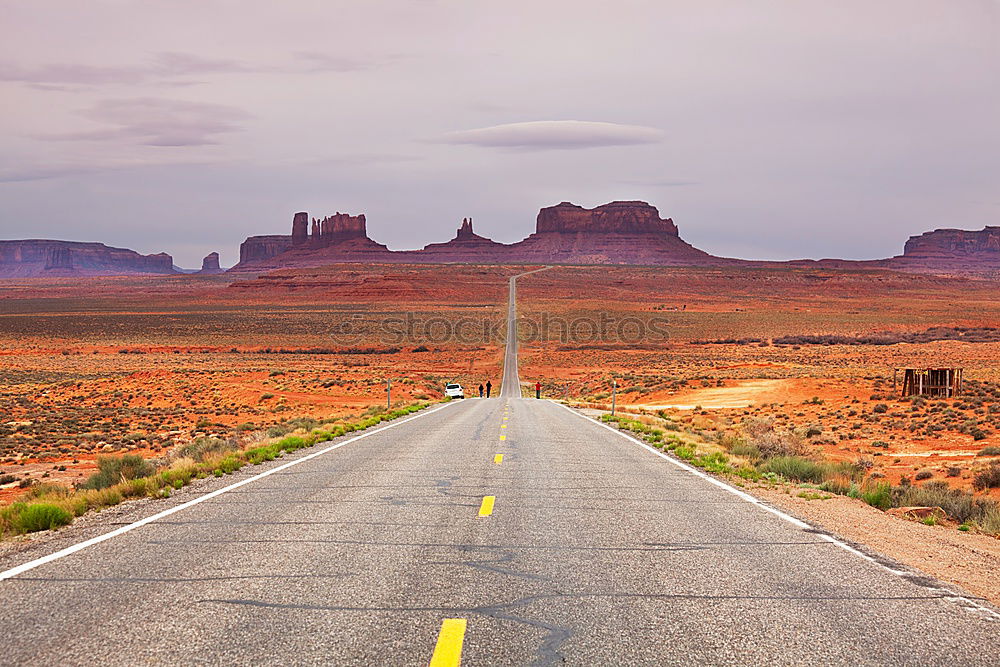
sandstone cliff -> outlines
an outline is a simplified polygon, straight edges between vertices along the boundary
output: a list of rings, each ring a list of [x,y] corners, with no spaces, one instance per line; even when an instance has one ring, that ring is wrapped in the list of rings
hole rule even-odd
[[[165,274],[175,273],[171,256],[164,253],[143,255],[128,249],[110,247],[100,243],[89,243],[54,240],[0,240],[0,277],[40,277],[44,276],[61,277],[104,275]]]
[[[292,237],[279,235],[250,236],[240,245],[240,265],[264,261],[274,257],[291,248],[292,244]]]
[[[590,209],[586,209],[568,202],[563,202],[558,205],[541,209],[536,219],[536,233],[637,234],[661,234],[678,237],[678,229],[671,219],[660,219],[658,210],[646,202],[638,201],[617,201]]]
[[[712,265],[733,261],[716,257],[697,249],[680,239],[677,228],[671,219],[661,219],[658,210],[646,202],[636,201],[616,201],[589,210],[566,202],[540,210],[536,223],[536,232],[524,240],[511,246],[512,253],[523,262],[599,264]]]
[[[981,259],[991,261],[1000,261],[1000,226],[986,226],[980,231],[971,231],[952,229],[939,229],[909,238],[904,247],[903,257],[912,258],[947,260],[964,259]]]

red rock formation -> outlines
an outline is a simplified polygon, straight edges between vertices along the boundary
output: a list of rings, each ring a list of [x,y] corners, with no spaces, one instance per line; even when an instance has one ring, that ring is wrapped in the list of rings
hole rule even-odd
[[[275,235],[250,236],[240,245],[240,265],[264,261],[283,253],[292,247],[291,236]]]
[[[328,246],[349,239],[367,238],[365,215],[352,216],[338,212],[334,215],[326,217],[321,220],[313,219],[313,232],[312,245],[317,246]]]
[[[212,252],[203,259],[202,267],[198,273],[201,274],[215,274],[222,273],[223,271],[220,266],[220,258],[218,252]]]
[[[904,247],[903,257],[936,260],[979,259],[1000,261],[1000,226],[986,226],[982,230],[972,231],[953,229],[939,229],[909,238]]]
[[[661,219],[657,209],[643,201],[617,201],[589,210],[566,202],[540,210],[537,219],[536,232],[524,240],[511,246],[511,252],[522,262],[598,264],[644,264],[661,265],[716,264],[731,261],[712,256],[680,240],[677,228],[671,219]]]
[[[536,230],[537,234],[550,233],[625,234],[663,234],[678,237],[678,229],[671,219],[661,219],[656,208],[643,201],[617,201],[590,209],[586,209],[568,202],[563,202],[558,205],[541,209],[537,217]]]
[[[233,270],[268,270],[285,266],[317,266],[330,263],[367,261],[427,263],[449,262],[462,263],[553,263],[608,264],[612,263],[668,265],[724,263],[730,261],[714,257],[694,248],[679,238],[676,225],[669,219],[661,219],[656,208],[643,201],[620,201],[587,210],[567,202],[541,210],[538,214],[536,232],[523,241],[509,245],[498,243],[474,233],[471,218],[464,219],[454,239],[444,243],[429,244],[419,251],[391,251],[367,237],[365,215],[351,216],[339,213],[320,220],[313,219],[309,251],[292,243],[289,237],[251,237],[241,247],[241,261]]]
[[[62,277],[97,275],[128,275],[149,273],[160,274],[174,273],[172,257],[164,253],[143,255],[129,249],[115,248],[99,243],[88,243],[54,240],[0,240],[0,278],[45,276]]]
[[[499,243],[474,233],[472,223],[472,218],[463,218],[462,224],[459,228],[454,239],[443,243],[429,244],[419,251],[411,251],[404,253],[399,253],[410,257],[409,261],[434,263],[438,262],[447,263],[500,263],[511,260],[510,250],[511,246]]]
[[[308,243],[309,239],[308,232],[309,221],[307,212],[299,212],[294,215],[293,219],[291,241],[293,245],[302,245]]]

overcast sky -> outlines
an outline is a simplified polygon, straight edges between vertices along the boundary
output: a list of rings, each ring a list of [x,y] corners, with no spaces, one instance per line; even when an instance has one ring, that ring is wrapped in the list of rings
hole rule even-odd
[[[994,0],[599,0],[252,1],[248,0],[0,0],[0,238],[50,238],[97,241],[147,252],[168,251],[180,266],[195,267],[213,249],[232,265],[244,236],[288,232],[294,211],[367,213],[369,235],[397,250],[450,239],[464,216],[474,216],[477,233],[508,243],[532,233],[538,208],[567,200],[589,207],[618,199],[645,199],[676,222],[684,239],[713,254],[764,259],[819,257],[876,258],[900,253],[907,236],[940,227],[978,228],[1000,224],[1000,10]]]

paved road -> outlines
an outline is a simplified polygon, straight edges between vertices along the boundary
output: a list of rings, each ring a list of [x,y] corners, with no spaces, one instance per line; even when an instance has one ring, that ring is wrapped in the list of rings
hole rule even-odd
[[[500,398],[520,398],[522,394],[520,381],[518,373],[518,335],[516,301],[516,282],[518,278],[549,269],[549,266],[521,273],[509,278],[507,329],[506,346],[504,360],[504,369],[501,386]]]
[[[272,473],[224,493],[204,497],[205,501],[0,582],[0,664],[264,663],[428,664],[448,618],[448,636],[463,637],[462,664],[874,664],[998,664],[1000,624],[990,609],[945,591],[934,581],[899,573],[850,551],[807,526],[788,520],[612,431],[548,400],[503,398],[454,402],[326,453],[300,451],[288,468],[262,467]]]

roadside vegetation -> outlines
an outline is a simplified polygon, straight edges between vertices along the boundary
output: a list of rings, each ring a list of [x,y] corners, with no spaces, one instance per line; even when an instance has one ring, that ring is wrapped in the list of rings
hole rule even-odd
[[[733,477],[739,486],[749,482],[777,484],[792,483],[804,488],[799,497],[818,500],[840,495],[859,499],[883,511],[897,507],[937,507],[964,532],[974,528],[983,533],[1000,536],[1000,505],[993,499],[977,497],[972,493],[951,487],[943,480],[933,480],[920,484],[905,477],[899,485],[892,485],[874,472],[872,459],[860,457],[853,463],[825,461],[810,455],[806,432],[778,429],[769,419],[748,419],[734,429],[712,431],[685,428],[665,414],[637,417],[604,414],[601,420],[633,433],[652,446],[669,453],[694,466],[715,474]],[[975,476],[973,485],[976,489],[1000,488],[1000,462],[994,462]]]
[[[89,511],[110,507],[130,498],[165,498],[197,479],[230,474],[248,465],[255,465],[278,458],[285,454],[375,426],[385,421],[404,416],[428,407],[430,403],[422,402],[391,410],[380,407],[371,408],[354,421],[344,419],[318,420],[310,418],[293,419],[260,432],[254,442],[246,443],[237,438],[200,437],[177,449],[158,464],[135,455],[97,457],[98,471],[76,487],[47,483],[32,485],[22,499],[0,508],[0,538],[62,527]]]

